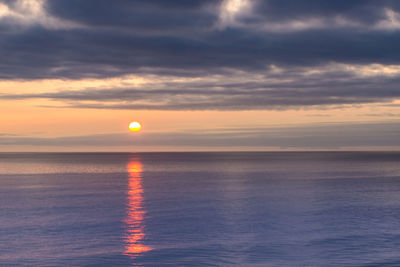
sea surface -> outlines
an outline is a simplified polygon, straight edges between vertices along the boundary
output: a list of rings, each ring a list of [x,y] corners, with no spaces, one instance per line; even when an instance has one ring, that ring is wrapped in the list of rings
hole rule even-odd
[[[400,153],[390,152],[256,152],[252,153],[0,153],[0,266],[400,266]]]

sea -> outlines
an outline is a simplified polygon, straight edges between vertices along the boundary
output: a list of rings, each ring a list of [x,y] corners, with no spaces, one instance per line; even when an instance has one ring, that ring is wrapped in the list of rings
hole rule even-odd
[[[400,266],[400,152],[182,152],[178,153],[0,153],[0,266]]]

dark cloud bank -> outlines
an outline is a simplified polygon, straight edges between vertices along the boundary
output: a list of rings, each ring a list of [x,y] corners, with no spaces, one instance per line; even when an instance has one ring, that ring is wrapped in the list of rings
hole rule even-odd
[[[385,123],[358,123],[330,124],[312,125],[293,127],[238,129],[219,129],[211,132],[147,133],[144,135],[133,136],[129,134],[110,134],[49,138],[7,137],[0,136],[0,146],[17,145],[28,146],[56,146],[60,147],[75,146],[111,147],[113,146],[141,148],[147,146],[186,147],[184,146],[197,147],[240,147],[257,148],[270,147],[288,149],[298,148],[335,149],[350,147],[354,148],[377,147],[400,147],[400,140],[398,137],[400,133],[400,124],[395,122],[389,122]]]
[[[215,109],[219,110],[236,109],[266,109],[300,106],[362,103],[391,101],[399,97],[399,74],[361,77],[355,73],[332,67],[347,64],[362,67],[370,64],[391,65],[400,65],[400,32],[399,1],[339,0],[332,1],[318,0],[253,0],[251,8],[245,12],[233,14],[224,19],[222,8],[227,2],[215,0],[188,1],[134,0],[107,1],[103,0],[53,0],[45,2],[44,9],[47,16],[59,21],[56,26],[39,20],[28,23],[19,23],[18,19],[7,16],[0,18],[0,79],[81,78],[93,77],[102,78],[130,74],[146,75],[151,74],[175,77],[197,77],[206,79],[201,83],[165,83],[130,89],[113,88],[102,90],[91,88],[81,92],[66,91],[37,95],[0,95],[7,99],[47,98],[63,102],[72,107],[131,109]],[[207,82],[207,76],[220,74],[219,82]],[[3,1],[11,9],[17,9],[17,1]],[[325,72],[306,76],[307,71],[325,69]],[[254,75],[262,75],[261,79],[251,81]],[[271,82],[272,77],[279,81]]]
[[[284,71],[278,74],[271,73],[263,75],[240,77],[234,76],[229,79],[225,76],[220,80],[192,80],[185,82],[156,82],[143,85],[138,88],[104,88],[100,89],[90,88],[81,91],[71,90],[63,90],[58,92],[0,95],[0,99],[18,100],[31,99],[48,99],[64,103],[62,107],[77,108],[123,109],[182,110],[232,110],[255,109],[275,109],[298,108],[308,106],[334,105],[360,103],[383,102],[391,101],[400,96],[400,91],[397,86],[400,82],[400,77],[358,77],[354,75],[336,70],[312,75],[303,76],[301,71]],[[287,76],[291,77],[287,81]]]

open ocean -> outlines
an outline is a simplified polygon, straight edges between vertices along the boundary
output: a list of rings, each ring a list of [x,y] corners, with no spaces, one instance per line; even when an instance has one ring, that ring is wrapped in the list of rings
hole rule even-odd
[[[256,266],[400,266],[400,152],[256,152],[252,153],[0,153],[0,266]]]

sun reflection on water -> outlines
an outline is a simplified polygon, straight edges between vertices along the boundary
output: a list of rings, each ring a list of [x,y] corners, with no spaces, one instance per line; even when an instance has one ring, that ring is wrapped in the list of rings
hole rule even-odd
[[[152,248],[143,244],[143,241],[146,235],[144,231],[145,225],[144,217],[146,212],[143,206],[143,190],[141,182],[142,182],[142,164],[136,159],[131,159],[127,165],[127,169],[129,176],[128,188],[127,197],[127,209],[125,221],[126,225],[125,248],[124,254],[130,256],[134,258],[142,253],[152,250]]]

